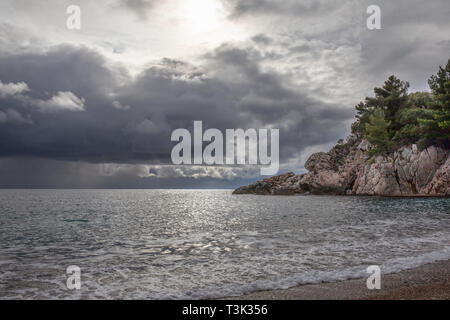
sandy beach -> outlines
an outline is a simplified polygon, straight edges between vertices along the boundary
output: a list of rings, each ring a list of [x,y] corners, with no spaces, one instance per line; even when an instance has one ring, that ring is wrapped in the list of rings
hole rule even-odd
[[[379,299],[394,300],[406,299],[431,300],[435,299],[440,300],[445,300],[450,299],[450,260],[446,260],[427,264],[416,268],[406,270],[396,273],[381,275],[381,290],[368,290],[366,286],[366,278],[348,280],[329,283],[311,284],[301,285],[287,289],[281,290],[260,291],[237,297],[230,297],[224,299],[251,300],[319,300],[323,299],[340,300],[357,300],[366,299],[375,300]]]

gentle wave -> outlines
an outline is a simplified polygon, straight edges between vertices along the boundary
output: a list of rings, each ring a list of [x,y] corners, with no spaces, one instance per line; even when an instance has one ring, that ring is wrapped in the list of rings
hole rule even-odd
[[[370,265],[379,265],[383,273],[390,273],[416,267],[433,261],[450,259],[450,199],[422,199],[359,197],[284,197],[232,196],[230,191],[209,190],[0,190],[0,265],[0,299],[199,299],[235,296],[260,290],[283,289],[302,284],[316,283],[366,277],[366,268]],[[69,291],[66,286],[66,268],[70,265],[79,265],[82,272],[82,290]]]

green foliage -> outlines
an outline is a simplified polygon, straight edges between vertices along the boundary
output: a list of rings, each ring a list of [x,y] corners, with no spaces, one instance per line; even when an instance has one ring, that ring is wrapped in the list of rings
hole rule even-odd
[[[375,109],[380,108],[384,110],[386,118],[391,123],[389,130],[394,130],[399,129],[400,125],[396,116],[399,110],[406,107],[408,104],[408,94],[409,82],[404,82],[392,75],[384,83],[383,87],[374,89],[375,97],[366,97],[365,101],[360,103],[356,106],[357,114],[356,116],[357,120],[352,127],[352,133],[353,133],[359,136],[363,136],[365,132],[365,128],[371,116]]]
[[[441,130],[436,120],[437,110],[427,109],[424,113],[418,120],[420,126],[420,130],[422,134],[422,143],[424,146],[428,146],[432,144],[437,142],[437,141],[441,135]]]
[[[352,133],[357,135],[360,136],[364,133],[365,127],[365,125],[369,122],[369,118],[372,112],[372,109],[366,104],[362,102],[359,103],[359,104],[355,106],[357,113],[356,117],[358,120],[352,124]]]
[[[401,126],[398,116],[399,111],[406,107],[408,103],[408,92],[409,84],[408,82],[404,82],[392,75],[388,79],[384,84],[382,88],[374,88],[375,95],[375,99],[374,103],[377,107],[381,107],[385,110],[385,114],[386,118],[391,124],[389,129],[392,131],[398,130]]]
[[[426,116],[419,119],[420,124],[426,140],[429,145],[433,143],[449,147],[450,133],[450,58],[445,68],[440,65],[437,75],[432,75],[428,81],[431,91],[432,89],[433,99],[429,105],[430,109]]]
[[[412,108],[416,108],[427,109],[431,107],[433,103],[432,95],[428,92],[413,92],[415,93],[410,93],[408,96],[408,106]]]
[[[449,84],[450,78],[450,58],[445,68],[440,65],[437,75],[432,75],[428,82],[430,88],[434,94],[436,103],[442,107],[450,108],[450,93],[449,89],[450,82]]]
[[[352,125],[352,133],[359,137],[363,137],[376,146],[371,152],[372,156],[378,153],[389,152],[396,148],[409,143],[415,143],[422,149],[432,144],[436,144],[450,149],[450,59],[445,68],[440,67],[436,75],[431,76],[428,82],[432,93],[424,92],[417,92],[408,94],[409,83],[402,81],[394,76],[390,76],[384,83],[382,87],[374,89],[374,97],[368,97],[362,102],[355,106],[357,113],[356,120]]]
[[[412,106],[411,108],[406,108],[400,111],[397,116],[398,120],[400,124],[400,129],[394,132],[393,140],[401,144],[414,143],[418,141],[422,136],[422,131],[418,119],[421,118],[427,118],[427,110],[420,107],[416,107]],[[421,103],[418,104],[423,106]]]
[[[388,129],[392,122],[386,120],[384,110],[380,108],[376,108],[372,114],[369,118],[369,121],[366,125],[364,136],[369,142],[375,145],[375,148],[369,151],[369,154],[376,154],[386,152],[390,152],[392,147],[393,147],[393,143],[390,138],[388,131]]]

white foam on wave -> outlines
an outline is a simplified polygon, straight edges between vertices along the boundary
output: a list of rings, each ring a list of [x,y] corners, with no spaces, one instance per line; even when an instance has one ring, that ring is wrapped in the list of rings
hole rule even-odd
[[[180,299],[208,299],[238,296],[254,292],[261,291],[292,288],[299,285],[323,283],[324,282],[333,282],[360,278],[369,276],[366,272],[367,264],[349,268],[341,270],[329,271],[312,271],[280,279],[276,281],[271,281],[259,280],[249,284],[240,286],[230,286],[217,289],[212,288],[200,290],[192,295],[179,296]],[[387,274],[394,273],[418,267],[430,263],[438,261],[444,261],[450,259],[450,247],[441,250],[427,253],[418,256],[410,257],[393,258],[388,260],[380,266],[382,274]]]
[[[40,290],[36,288],[32,290],[16,290],[14,295],[8,298],[21,299],[29,299],[35,297],[39,297],[47,299],[165,299],[209,299],[238,296],[259,291],[282,289],[287,289],[299,285],[339,281],[367,277],[366,269],[368,265],[362,264],[338,270],[322,271],[312,270],[285,277],[280,275],[274,280],[258,280],[248,283],[233,284],[221,286],[222,285],[203,286],[189,289],[185,288],[178,290],[174,287],[166,288],[160,285],[152,285],[151,282],[140,283],[138,279],[124,279],[120,284],[115,281],[99,281],[99,279],[89,278],[83,278],[83,287],[81,291],[74,291],[68,294],[64,287],[64,278],[55,279],[50,285],[57,290]],[[393,273],[417,267],[429,263],[450,259],[450,246],[443,249],[414,256],[392,258],[385,261],[380,265],[383,274]]]

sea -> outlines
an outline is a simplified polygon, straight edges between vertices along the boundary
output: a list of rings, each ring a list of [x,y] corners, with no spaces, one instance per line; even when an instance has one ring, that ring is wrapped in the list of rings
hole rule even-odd
[[[0,299],[207,299],[237,296],[255,291],[287,288],[301,284],[325,282],[364,277],[368,277],[367,268],[372,265],[379,266],[383,274],[419,266],[430,262],[450,259],[450,198],[397,198],[341,196],[276,196],[232,195],[232,190],[46,190],[4,189],[0,192]],[[79,289],[73,287],[74,275],[74,266],[78,271]]]

